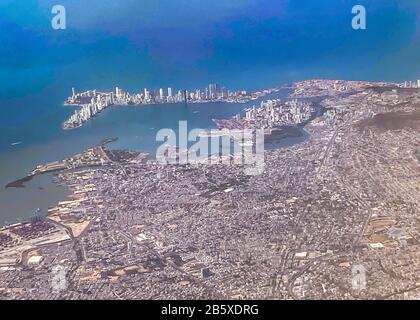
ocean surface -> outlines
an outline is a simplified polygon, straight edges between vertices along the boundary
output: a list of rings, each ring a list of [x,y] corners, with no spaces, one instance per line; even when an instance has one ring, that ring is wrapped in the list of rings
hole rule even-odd
[[[38,164],[65,158],[110,137],[120,138],[111,147],[150,151],[156,146],[155,135],[157,130],[164,127],[175,128],[180,120],[188,120],[191,126],[205,128],[212,127],[211,118],[228,118],[247,106],[231,104],[187,105],[169,105],[110,108],[80,129],[63,132],[61,125],[73,112],[74,108],[62,106],[74,86],[78,92],[93,89],[109,91],[118,86],[130,92],[171,87],[175,90],[204,88],[210,83],[218,82],[232,90],[257,90],[311,78],[400,81],[420,79],[420,22],[420,2],[416,0],[359,0],[358,4],[365,5],[367,13],[367,30],[355,31],[351,27],[353,0],[304,0],[300,1],[278,0],[243,0],[221,1],[199,0],[92,0],[88,2],[80,0],[60,0],[66,11],[66,30],[53,30],[51,26],[53,0],[0,0],[0,124],[0,224],[30,217],[35,208],[47,209],[65,196],[66,190],[51,183],[53,175],[36,177],[22,189],[3,189],[6,183],[24,176]]]

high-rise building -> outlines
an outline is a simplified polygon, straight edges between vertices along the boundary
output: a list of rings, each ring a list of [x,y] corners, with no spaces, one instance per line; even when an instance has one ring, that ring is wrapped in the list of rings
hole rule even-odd
[[[209,94],[211,99],[215,99],[216,98],[220,95],[221,95],[222,89],[221,85],[216,83],[214,84],[210,84],[209,87]]]
[[[75,89],[73,86],[72,91],[72,97],[74,98],[76,94]]]
[[[420,88],[420,79],[418,80],[417,81],[417,88]]]
[[[163,100],[164,96],[163,88],[160,88],[159,92],[159,96],[160,100]]]
[[[195,93],[195,98],[196,100],[200,100],[201,96],[201,92],[198,88]]]
[[[210,99],[214,99],[215,97],[215,84],[210,84],[209,87],[209,97]]]
[[[172,88],[168,88],[168,97],[172,97]]]
[[[121,93],[120,94],[120,90],[119,87],[116,87],[115,90],[115,94],[116,98],[119,98]]]
[[[221,90],[221,95],[224,99],[225,98],[228,96],[227,91],[225,87],[222,87]]]

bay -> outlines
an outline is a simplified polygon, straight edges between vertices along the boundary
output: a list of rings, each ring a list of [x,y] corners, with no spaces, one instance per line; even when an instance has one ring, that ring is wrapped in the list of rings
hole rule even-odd
[[[9,131],[7,135],[2,136],[2,148],[0,152],[0,224],[11,223],[30,218],[38,207],[45,214],[49,207],[53,206],[66,198],[67,192],[66,187],[58,186],[53,182],[54,175],[50,174],[38,176],[26,184],[24,188],[3,188],[7,183],[24,177],[39,164],[60,160],[81,152],[87,148],[98,144],[105,139],[115,137],[119,139],[107,146],[113,149],[126,149],[145,152],[149,152],[153,156],[157,147],[163,143],[155,140],[156,134],[160,129],[168,128],[178,132],[179,121],[187,121],[189,130],[198,128],[203,129],[216,128],[212,119],[230,118],[238,113],[242,113],[247,108],[258,104],[263,100],[274,98],[286,99],[290,90],[283,89],[278,93],[269,95],[265,97],[242,104],[221,102],[209,103],[181,104],[168,104],[125,106],[111,106],[79,128],[71,130],[63,130],[61,126],[62,122],[75,108],[64,106],[57,101],[55,112],[48,115],[44,121],[29,122],[21,136],[15,136],[14,131]],[[304,133],[302,137],[285,139],[281,143],[281,147],[304,141],[309,136]],[[26,135],[27,132],[39,133]]]

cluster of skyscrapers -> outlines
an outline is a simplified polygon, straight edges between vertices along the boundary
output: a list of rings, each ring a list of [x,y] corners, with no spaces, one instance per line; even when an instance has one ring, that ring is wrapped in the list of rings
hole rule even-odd
[[[420,88],[420,79],[416,81],[405,81],[402,86],[405,88]]]
[[[303,101],[291,100],[284,103],[278,99],[262,101],[259,108],[253,107],[247,110],[245,114],[244,120],[249,123],[255,123],[261,128],[272,128],[284,125],[300,124],[310,119],[314,110],[313,104]],[[236,120],[241,120],[240,115],[236,115]]]
[[[80,127],[81,125],[95,115],[99,113],[104,109],[109,106],[115,104],[115,97],[114,93],[99,93],[95,90],[91,90],[78,94],[76,94],[74,87],[72,90],[72,96],[67,100],[66,104],[73,105],[80,105],[80,109],[76,111],[63,125],[64,129],[68,129]]]
[[[81,107],[63,124],[64,129],[68,129],[80,127],[84,123],[107,107],[113,105],[130,105],[168,103],[183,103],[187,102],[192,103],[216,101],[230,101],[232,102],[247,98],[247,91],[239,91],[233,92],[220,85],[215,83],[210,85],[202,90],[198,89],[193,91],[185,90],[179,90],[175,93],[172,88],[153,90],[145,88],[141,93],[131,94],[118,87],[112,92],[105,93],[91,90],[77,94],[74,88],[72,90],[72,96],[67,99],[66,105],[77,105]]]
[[[234,95],[234,93],[229,91],[224,87],[218,84],[211,84],[203,90],[198,89],[193,91],[185,90],[179,90],[175,93],[172,88],[153,90],[144,89],[144,93],[134,95],[135,103],[166,103],[189,102],[209,101],[227,98]]]

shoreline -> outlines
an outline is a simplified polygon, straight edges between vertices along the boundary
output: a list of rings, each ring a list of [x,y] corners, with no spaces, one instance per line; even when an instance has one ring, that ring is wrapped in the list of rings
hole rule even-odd
[[[50,173],[59,172],[64,170],[79,169],[88,166],[92,165],[83,165],[76,167],[72,168],[68,167],[68,164],[66,163],[67,159],[63,159],[56,161],[39,165],[27,175],[24,177],[11,182],[7,183],[5,187],[6,189],[11,188],[25,188],[24,183],[31,181],[36,176],[45,174]],[[118,138],[108,138],[103,140],[98,144],[91,148],[96,148],[98,147],[103,148],[107,145],[118,140]],[[72,156],[71,158],[79,156],[83,154],[84,153],[78,154]]]
[[[287,88],[280,86],[253,92],[241,91],[230,92],[219,85],[219,89],[212,93],[211,88],[209,97],[207,89],[205,94],[199,90],[194,93],[187,90],[180,91],[175,95],[169,94],[170,87],[168,90],[168,96],[163,96],[163,89],[160,90],[159,96],[153,95],[146,89],[144,95],[142,93],[132,94],[125,92],[116,86],[115,92],[100,92],[95,89],[76,94],[74,88],[72,96],[68,97],[63,104],[66,106],[79,107],[70,118],[65,121],[62,126],[64,130],[76,129],[81,127],[92,118],[99,114],[104,110],[110,107],[119,106],[140,106],[170,104],[187,104],[210,103],[229,103],[244,104],[264,97],[270,94],[276,93]]]

